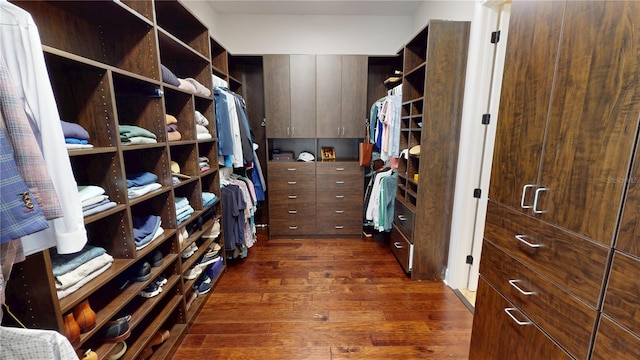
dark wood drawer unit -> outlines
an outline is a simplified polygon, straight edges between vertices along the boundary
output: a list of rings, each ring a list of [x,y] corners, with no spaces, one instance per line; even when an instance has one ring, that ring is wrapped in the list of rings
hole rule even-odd
[[[270,224],[270,234],[274,236],[299,236],[315,234],[316,228],[315,215],[316,197],[316,186],[315,163],[293,162],[269,162],[268,167],[269,174],[268,181],[269,210]]]
[[[339,161],[337,162],[318,162],[316,167],[316,171],[318,175],[322,176],[335,175],[343,176],[348,175],[362,175],[362,170],[358,163],[352,162]],[[362,179],[359,180],[362,181]]]
[[[474,332],[471,342],[469,360],[505,359],[519,359],[523,360],[538,359],[551,359],[556,360],[573,359],[567,354],[551,339],[542,331],[524,314],[495,290],[481,277],[479,281],[473,326]]]
[[[297,162],[293,161],[289,162],[272,162],[274,161],[268,163],[269,177],[269,181],[276,180],[285,180],[291,178],[292,176],[305,175],[311,175],[315,176],[315,163],[311,162]]]
[[[627,359],[640,359],[640,338],[638,334],[634,334],[614,322],[608,316],[603,315],[600,320],[591,359],[598,360]]]
[[[361,235],[362,231],[363,209],[363,171],[357,162],[317,162],[316,167],[316,186],[317,234],[322,235]]]
[[[280,219],[276,218],[276,219],[271,218],[270,221],[270,230],[272,235],[277,236],[306,236],[314,234],[316,229],[315,220],[305,219],[294,218]]]
[[[601,287],[603,283],[609,251],[607,247],[585,239],[489,200],[485,229],[485,237],[504,251],[535,271],[539,272],[564,289],[580,298],[593,308],[597,307]]]
[[[636,334],[640,336],[640,260],[627,255],[619,251],[615,251],[612,263],[602,311],[614,320]]]
[[[589,351],[590,342],[597,315],[596,310],[587,306],[577,298],[568,294],[532,270],[523,265],[516,260],[485,240],[483,245],[482,260],[479,271],[490,284],[554,339],[564,346],[567,351],[579,359],[585,359]]]
[[[412,245],[409,240],[405,237],[395,224],[393,224],[392,229],[390,233],[390,248],[405,272],[410,272],[411,270],[412,248],[411,250]]]
[[[402,232],[405,237],[410,240],[413,239],[414,219],[414,212],[412,211],[401,202],[395,199],[394,214],[394,218],[393,222],[396,226],[398,230]]]

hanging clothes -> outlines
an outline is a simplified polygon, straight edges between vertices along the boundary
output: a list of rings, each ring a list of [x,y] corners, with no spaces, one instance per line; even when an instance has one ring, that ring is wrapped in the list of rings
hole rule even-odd
[[[390,231],[394,215],[394,210],[395,196],[397,184],[397,172],[389,167],[373,172],[365,191],[364,206],[364,225],[373,226],[376,231]]]
[[[87,241],[82,208],[66,147],[58,110],[46,66],[37,27],[29,13],[5,0],[0,0],[0,52],[5,58],[6,64],[16,89],[18,97],[22,99],[25,111],[46,164],[47,170],[53,182],[64,216],[49,221],[49,228],[42,231],[22,238],[25,255],[31,254],[55,246],[60,253],[73,253],[83,248]]]
[[[392,165],[397,165],[397,161],[400,151],[399,147],[401,124],[402,94],[402,89],[400,84],[388,92],[388,95],[376,101],[372,106],[370,113],[371,118],[370,129],[370,141],[375,143],[380,152],[380,158],[386,163],[389,159],[393,158]]]

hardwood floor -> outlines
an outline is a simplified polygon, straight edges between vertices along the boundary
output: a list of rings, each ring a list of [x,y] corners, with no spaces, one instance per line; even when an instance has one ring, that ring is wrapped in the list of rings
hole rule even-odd
[[[248,259],[230,264],[172,359],[294,359],[468,359],[472,315],[452,290],[441,282],[412,282],[404,274],[385,243],[369,239],[352,239],[320,240],[273,240],[261,239],[249,252]]]

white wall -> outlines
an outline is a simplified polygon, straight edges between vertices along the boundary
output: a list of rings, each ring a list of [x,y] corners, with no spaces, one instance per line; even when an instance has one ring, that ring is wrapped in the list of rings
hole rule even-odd
[[[356,16],[284,15],[228,14],[218,14],[204,1],[188,0],[183,3],[204,23],[208,26],[213,37],[225,47],[231,54],[238,55],[283,54],[344,54],[367,55],[393,55],[422,28],[426,25],[429,19],[470,20],[473,16],[474,1],[425,1],[412,16]]]

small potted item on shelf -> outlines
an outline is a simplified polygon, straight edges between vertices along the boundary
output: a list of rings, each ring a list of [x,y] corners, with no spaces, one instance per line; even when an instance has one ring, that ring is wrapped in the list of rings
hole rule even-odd
[[[321,148],[322,156],[322,161],[335,161],[335,151],[333,147],[323,147]]]

